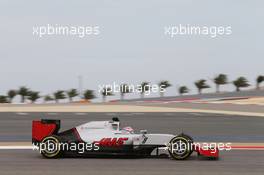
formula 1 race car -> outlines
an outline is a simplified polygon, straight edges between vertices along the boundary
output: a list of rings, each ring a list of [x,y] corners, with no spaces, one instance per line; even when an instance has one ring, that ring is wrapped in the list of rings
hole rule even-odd
[[[193,139],[189,136],[182,133],[178,135],[164,134],[150,134],[145,130],[141,130],[140,133],[134,133],[134,130],[130,127],[125,127],[120,130],[120,123],[118,118],[114,117],[111,121],[92,121],[62,132],[59,132],[60,126],[60,120],[55,120],[43,119],[39,121],[32,121],[32,142],[34,146],[36,146],[42,155],[47,158],[57,158],[71,154],[77,155],[104,156],[127,156],[146,157],[153,156],[153,151],[157,157],[162,150],[167,155],[173,159],[179,160],[183,160],[187,158],[195,151],[199,155],[213,159],[217,159],[219,155],[219,150],[216,148],[203,149],[194,144]]]

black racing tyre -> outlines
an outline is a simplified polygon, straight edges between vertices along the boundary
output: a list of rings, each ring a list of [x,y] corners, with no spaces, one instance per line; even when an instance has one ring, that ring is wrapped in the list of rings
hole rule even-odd
[[[40,149],[42,156],[44,156],[46,158],[51,158],[49,159],[55,158],[59,158],[62,154],[62,152],[60,144],[60,140],[58,136],[52,135],[53,136],[48,136],[43,139],[40,144]]]
[[[186,159],[192,154],[193,150],[193,141],[191,137],[187,135],[183,134],[181,134],[171,139],[169,146],[169,153],[172,158],[176,160],[182,160]]]

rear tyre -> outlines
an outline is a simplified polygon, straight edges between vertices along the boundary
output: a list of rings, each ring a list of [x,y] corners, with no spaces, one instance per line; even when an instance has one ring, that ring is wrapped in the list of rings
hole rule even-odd
[[[176,160],[182,160],[186,159],[192,154],[193,150],[193,141],[191,137],[187,135],[183,134],[181,134],[171,139],[169,146],[169,153],[172,158]]]
[[[55,159],[53,158],[58,158],[62,155],[62,151],[60,145],[60,140],[58,136],[51,135],[53,136],[48,136],[43,139],[40,145],[41,152],[42,156],[44,156],[46,158]]]

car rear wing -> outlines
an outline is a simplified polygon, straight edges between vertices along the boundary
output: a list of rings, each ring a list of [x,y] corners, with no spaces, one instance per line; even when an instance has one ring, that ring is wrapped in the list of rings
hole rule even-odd
[[[44,137],[55,134],[57,134],[60,128],[60,120],[44,119],[40,119],[42,120],[36,120],[32,121],[32,142],[33,144],[40,143]]]

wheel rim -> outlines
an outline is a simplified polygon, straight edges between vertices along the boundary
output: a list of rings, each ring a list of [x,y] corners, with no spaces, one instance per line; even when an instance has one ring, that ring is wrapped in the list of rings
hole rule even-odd
[[[170,145],[169,151],[171,155],[174,159],[182,160],[188,157],[192,152],[192,148],[191,141],[186,138],[182,137],[175,137],[175,138],[171,140]]]
[[[46,137],[41,143],[41,153],[47,157],[51,157],[50,158],[57,156],[60,152],[60,148],[59,141],[57,138],[53,137]]]
[[[181,140],[177,140],[177,141],[173,143],[172,148],[173,146],[172,151],[172,152],[179,155],[183,155],[187,150],[187,146],[184,142],[183,144]]]

